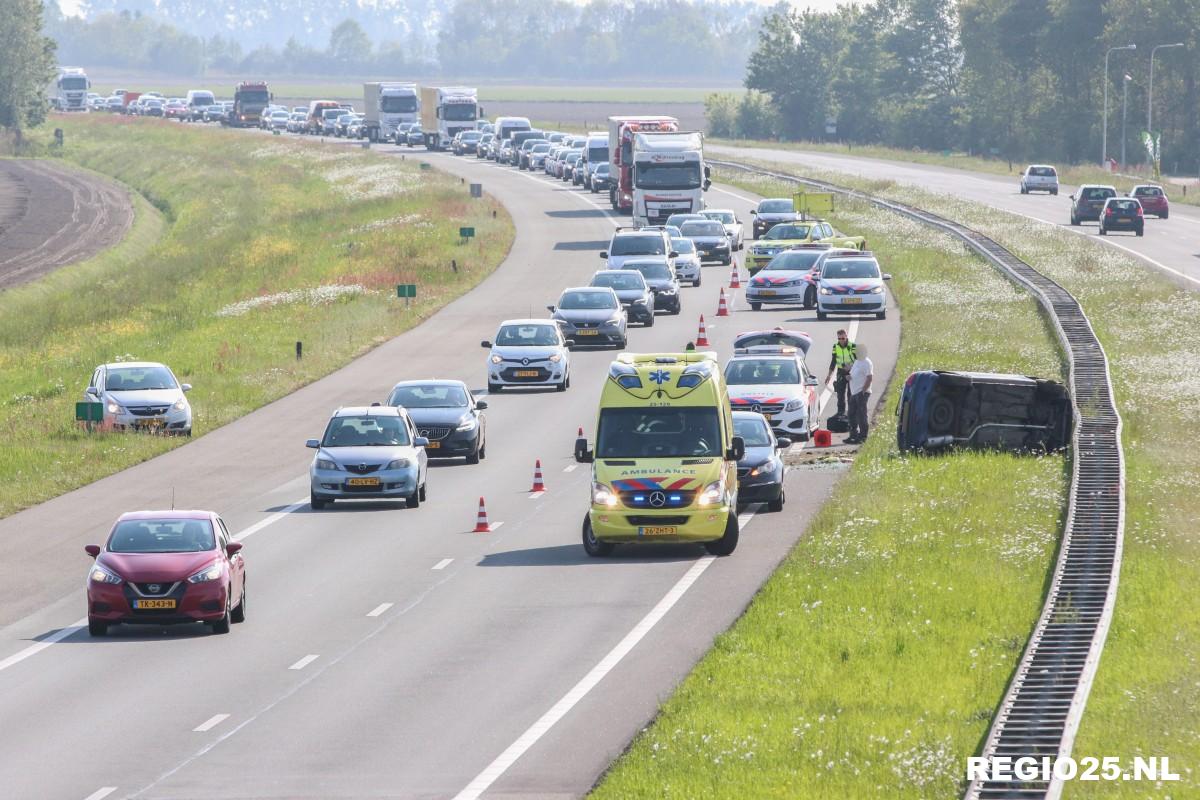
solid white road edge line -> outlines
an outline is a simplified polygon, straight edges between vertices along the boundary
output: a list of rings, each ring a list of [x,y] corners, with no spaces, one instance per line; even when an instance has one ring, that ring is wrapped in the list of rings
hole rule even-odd
[[[102,787],[85,798],[84,800],[102,800],[117,790],[118,787],[114,786],[109,786],[105,787]]]
[[[44,650],[87,627],[87,616],[77,620],[70,625],[59,630],[42,640],[30,645],[0,661],[0,672]],[[308,503],[308,497],[289,505],[261,521],[252,525],[233,537],[233,541],[241,541],[258,532]]]
[[[288,667],[289,670],[301,670],[311,663],[319,658],[319,654],[309,654],[295,662],[295,663]]]
[[[366,614],[367,617],[378,617],[384,613],[394,605],[393,603],[388,602],[382,603]]]
[[[193,729],[193,732],[207,732],[231,716],[227,713],[223,713],[221,714],[217,714],[212,717]]]
[[[444,558],[432,567],[433,570],[443,570],[453,562],[454,558]]]

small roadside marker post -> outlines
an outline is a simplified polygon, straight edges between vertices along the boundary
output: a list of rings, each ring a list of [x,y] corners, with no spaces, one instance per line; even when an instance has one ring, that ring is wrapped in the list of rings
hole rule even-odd
[[[460,244],[466,244],[470,238],[474,238],[475,234],[475,227],[459,227]]]
[[[411,299],[416,298],[416,284],[397,284],[397,297],[405,299],[405,305],[407,309],[411,304]]]
[[[95,426],[103,422],[104,404],[99,402],[76,402],[75,407],[75,418],[77,422],[83,422],[86,430],[91,431],[95,429]]]

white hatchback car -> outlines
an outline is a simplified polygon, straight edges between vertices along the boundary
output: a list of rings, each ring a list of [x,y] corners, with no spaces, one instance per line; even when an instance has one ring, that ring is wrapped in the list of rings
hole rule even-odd
[[[797,348],[775,345],[761,345],[735,349],[735,356],[726,363],[725,374],[732,410],[760,412],[778,435],[806,442],[812,431],[819,427],[819,382],[807,369],[803,355]]]
[[[1028,194],[1033,191],[1044,191],[1057,196],[1059,187],[1058,177],[1055,167],[1050,165],[1028,165],[1021,176],[1019,185],[1021,194]]]
[[[725,228],[732,250],[739,251],[743,249],[744,243],[744,227],[734,211],[729,209],[706,209],[700,213],[706,218],[720,222]]]
[[[860,252],[850,255],[828,255],[823,262],[817,288],[817,319],[824,320],[830,314],[851,314],[874,313],[877,319],[885,319],[886,313],[887,293],[884,282],[891,279],[891,275],[881,272],[878,262],[870,252]]]
[[[506,386],[552,386],[558,391],[564,391],[570,386],[570,367],[569,348],[575,341],[564,339],[557,322],[547,319],[515,319],[502,322],[493,341],[482,341],[481,346],[490,350],[486,366],[489,393],[498,393]]]
[[[103,404],[104,421],[116,429],[166,433],[191,436],[194,414],[184,394],[192,389],[191,384],[181,384],[170,369],[163,364],[152,362],[121,362],[99,365],[94,371],[84,397],[84,401]]]

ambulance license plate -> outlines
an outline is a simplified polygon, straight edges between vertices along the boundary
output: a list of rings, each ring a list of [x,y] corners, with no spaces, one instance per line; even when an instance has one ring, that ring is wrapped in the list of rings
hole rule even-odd
[[[652,536],[675,535],[677,532],[677,526],[643,526],[639,528],[639,536]]]

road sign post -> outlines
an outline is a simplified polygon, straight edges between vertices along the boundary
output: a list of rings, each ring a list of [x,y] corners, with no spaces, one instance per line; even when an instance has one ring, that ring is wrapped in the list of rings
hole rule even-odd
[[[411,305],[411,300],[416,297],[416,284],[397,284],[397,297],[405,299],[406,308]]]
[[[88,430],[92,430],[96,424],[102,423],[104,419],[104,403],[85,401],[75,403],[75,418],[77,422],[83,422]]]
[[[459,227],[460,244],[466,244],[469,239],[475,236],[475,227]]]

